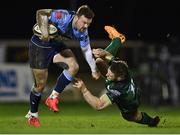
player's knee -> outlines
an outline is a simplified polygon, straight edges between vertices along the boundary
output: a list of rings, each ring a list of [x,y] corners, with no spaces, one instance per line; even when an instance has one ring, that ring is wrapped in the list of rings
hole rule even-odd
[[[100,58],[98,58],[97,57],[96,62],[97,65],[102,63],[104,61]]]
[[[134,121],[135,119],[134,115],[130,114],[122,114],[123,118],[127,120],[128,121]]]
[[[73,75],[77,73],[79,69],[79,67],[78,63],[74,62],[72,62],[68,64],[69,66],[69,72]]]
[[[45,83],[37,83],[35,86],[35,87],[38,92],[42,92],[43,91],[45,87]]]

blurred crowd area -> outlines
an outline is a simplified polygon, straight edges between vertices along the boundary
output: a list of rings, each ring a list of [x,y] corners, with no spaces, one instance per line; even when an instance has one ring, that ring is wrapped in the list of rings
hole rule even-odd
[[[119,49],[117,56],[124,60],[128,63],[136,82],[139,86],[141,91],[141,97],[142,103],[146,104],[150,104],[156,107],[164,105],[169,105],[178,106],[180,103],[180,70],[179,72],[180,64],[180,42],[178,38],[173,38],[166,42],[158,42],[128,41]],[[28,63],[28,41],[24,40],[18,41],[6,41],[0,42],[0,53],[1,55],[0,60],[1,64],[10,63],[16,63],[14,64],[23,63]],[[78,76],[82,77],[93,92],[95,94],[99,94],[104,92],[104,87],[103,80],[95,81],[91,79],[90,73],[90,69],[84,58],[82,58],[81,50],[80,49],[78,43],[74,42],[70,42],[68,43],[75,54],[79,63],[80,67],[80,72],[79,70]],[[53,86],[55,82],[57,77],[63,70],[56,65],[52,63],[49,69],[48,87]],[[101,40],[101,41],[95,40],[97,41],[92,41],[92,48],[99,48],[97,47],[105,48],[111,41],[105,41]],[[78,94],[75,95],[79,98]]]

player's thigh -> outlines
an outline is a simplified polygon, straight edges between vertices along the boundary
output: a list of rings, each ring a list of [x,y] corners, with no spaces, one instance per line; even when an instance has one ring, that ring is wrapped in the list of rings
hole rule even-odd
[[[52,61],[53,57],[55,54],[55,49],[50,47],[45,48],[47,47],[42,48],[44,47],[40,47],[36,45],[32,42],[30,42],[29,47],[29,59],[30,67],[34,69],[44,69],[48,68],[50,64]]]
[[[66,50],[62,50],[59,54],[58,52],[53,58],[53,63],[56,63],[63,62],[69,65],[71,63],[77,63],[77,61],[73,52],[69,49],[64,49]]]

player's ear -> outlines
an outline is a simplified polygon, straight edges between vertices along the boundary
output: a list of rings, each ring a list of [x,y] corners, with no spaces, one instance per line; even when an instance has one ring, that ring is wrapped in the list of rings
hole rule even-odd
[[[78,20],[78,16],[76,15],[74,16],[75,22]]]
[[[117,77],[117,79],[119,82],[122,78],[121,77]]]

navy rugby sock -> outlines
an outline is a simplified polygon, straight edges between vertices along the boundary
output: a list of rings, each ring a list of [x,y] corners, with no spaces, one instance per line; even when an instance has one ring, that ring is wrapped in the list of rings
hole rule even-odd
[[[56,92],[61,93],[68,84],[74,79],[69,73],[67,70],[64,70],[63,72],[58,78],[56,85],[54,89]]]
[[[41,93],[35,91],[34,88],[33,88],[30,94],[30,109],[31,107],[30,111],[33,113],[39,112],[38,111],[38,109],[41,98]]]

